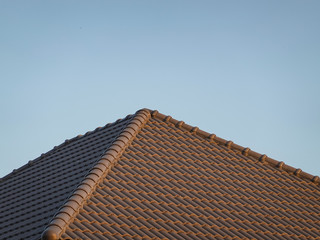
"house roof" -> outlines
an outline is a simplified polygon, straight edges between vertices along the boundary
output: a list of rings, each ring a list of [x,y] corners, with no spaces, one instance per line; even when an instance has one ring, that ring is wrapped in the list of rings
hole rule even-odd
[[[67,141],[42,156],[5,177],[0,183],[0,225],[1,239],[54,239],[163,239],[232,238],[285,238],[289,239],[320,238],[320,201],[319,177],[314,176],[221,138],[154,111],[143,109],[135,114],[86,134]]]

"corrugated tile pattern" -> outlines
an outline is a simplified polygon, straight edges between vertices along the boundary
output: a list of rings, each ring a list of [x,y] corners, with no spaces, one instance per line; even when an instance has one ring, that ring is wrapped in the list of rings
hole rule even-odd
[[[129,115],[127,118],[105,126],[94,131],[67,141],[41,157],[24,166],[20,169],[4,178],[0,183],[0,239],[40,239],[41,234],[45,227],[56,212],[66,199],[73,191],[85,175],[118,135],[127,124],[131,118]]]
[[[236,151],[217,144],[194,133],[178,128],[172,124],[152,118],[120,158],[118,163],[99,186],[78,215],[63,234],[61,239],[205,239],[320,239],[320,193],[318,185],[310,181],[303,180],[293,174],[260,162],[251,157],[247,157]]]

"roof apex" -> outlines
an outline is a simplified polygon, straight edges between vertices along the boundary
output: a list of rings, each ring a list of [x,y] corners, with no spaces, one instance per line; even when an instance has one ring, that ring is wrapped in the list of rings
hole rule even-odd
[[[131,142],[149,120],[151,117],[165,122],[173,124],[178,128],[184,129],[210,141],[213,141],[219,145],[225,146],[230,149],[238,151],[245,156],[249,156],[258,161],[263,162],[275,168],[281,169],[302,179],[310,180],[316,184],[320,184],[320,178],[307,173],[276,160],[251,150],[250,148],[240,146],[232,142],[216,136],[217,135],[200,130],[198,127],[189,125],[181,121],[175,119],[168,115],[161,114],[156,110],[152,110],[145,108],[139,110],[134,114],[132,119],[102,156],[99,161],[95,164],[73,193],[59,210],[47,226],[42,235],[42,240],[51,240],[58,239],[65,230],[68,225],[72,222],[78,211],[95,190],[96,187],[108,173]]]
[[[58,239],[64,230],[73,219],[79,210],[94,191],[96,187],[109,171],[116,162],[126,148],[135,137],[150,117],[150,110],[142,109],[137,111],[132,119],[107,150],[101,157],[99,161],[95,164],[73,193],[59,210],[47,226],[42,235],[42,240],[51,240]]]

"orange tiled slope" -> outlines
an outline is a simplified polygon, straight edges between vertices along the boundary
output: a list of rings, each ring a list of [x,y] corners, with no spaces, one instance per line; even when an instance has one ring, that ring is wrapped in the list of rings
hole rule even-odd
[[[320,199],[319,178],[315,177],[237,145],[219,138],[155,112],[150,116],[150,111],[144,110],[139,112],[102,158],[96,167],[88,175],[72,196],[73,201],[68,201],[52,220],[43,236],[44,240],[58,238],[64,239],[211,239],[320,239]]]

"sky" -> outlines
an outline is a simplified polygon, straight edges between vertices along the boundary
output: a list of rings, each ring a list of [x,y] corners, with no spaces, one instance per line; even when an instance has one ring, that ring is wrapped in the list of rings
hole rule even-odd
[[[320,0],[273,0],[179,1],[175,0],[99,1],[23,1],[1,0],[0,5],[0,144],[1,161],[0,178],[67,140],[132,113],[142,108],[153,109],[206,131],[268,156],[314,175],[320,175],[319,140],[320,124]]]

